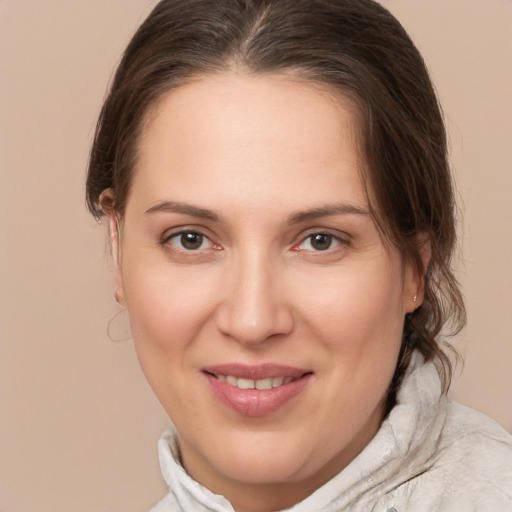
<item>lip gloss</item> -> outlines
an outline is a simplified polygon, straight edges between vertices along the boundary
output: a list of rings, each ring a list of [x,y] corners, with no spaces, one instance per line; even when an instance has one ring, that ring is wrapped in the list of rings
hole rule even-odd
[[[246,416],[256,417],[270,414],[282,408],[301,392],[311,379],[312,373],[307,370],[292,367],[270,364],[254,366],[249,366],[234,364],[218,365],[205,368],[203,373],[213,394],[226,406],[237,413]],[[264,379],[270,379],[279,377],[292,378],[292,380],[279,386],[268,389],[243,389],[218,378],[217,375],[230,376],[240,379],[249,379],[254,381]]]

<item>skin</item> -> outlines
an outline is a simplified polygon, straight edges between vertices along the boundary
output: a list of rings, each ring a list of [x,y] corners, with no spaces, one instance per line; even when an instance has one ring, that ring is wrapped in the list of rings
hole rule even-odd
[[[119,238],[114,213],[110,213],[119,301],[128,309],[136,349],[144,373],[177,429],[184,465],[191,476],[211,490],[227,497],[238,512],[275,511],[299,502],[345,467],[370,441],[380,426],[386,392],[396,367],[405,314],[422,304],[421,279],[381,237],[370,216],[359,172],[365,166],[356,149],[357,114],[350,100],[313,85],[284,76],[259,76],[228,72],[200,79],[166,93],[151,110],[141,137],[139,154]],[[204,366],[232,362],[254,365],[268,362],[310,369],[313,374],[303,391],[278,411],[257,418],[235,413],[213,396],[201,370]],[[183,231],[204,235],[197,250],[183,247]],[[321,251],[313,234],[325,234]],[[174,203],[188,206],[177,211]]]

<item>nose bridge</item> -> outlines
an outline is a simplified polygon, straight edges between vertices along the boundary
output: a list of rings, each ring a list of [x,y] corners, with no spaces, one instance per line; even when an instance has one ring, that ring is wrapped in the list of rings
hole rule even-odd
[[[233,257],[231,263],[227,268],[226,285],[224,296],[219,313],[219,328],[226,334],[245,344],[258,344],[277,334],[286,334],[292,328],[292,316],[286,296],[282,274],[267,250],[250,245],[237,252]]]

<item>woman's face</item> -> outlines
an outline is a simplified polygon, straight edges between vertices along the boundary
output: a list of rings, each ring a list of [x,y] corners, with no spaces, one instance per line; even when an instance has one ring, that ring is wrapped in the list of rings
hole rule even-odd
[[[341,470],[371,439],[380,425],[386,392],[396,367],[405,313],[413,310],[418,281],[412,270],[403,264],[397,250],[385,246],[370,216],[358,169],[364,165],[356,150],[356,119],[351,102],[312,85],[281,76],[256,76],[228,73],[201,79],[165,94],[148,116],[125,213],[117,276],[119,293],[128,310],[137,353],[145,375],[177,429],[185,467],[192,476],[212,490],[231,497],[234,503],[250,489],[288,489],[280,494],[284,507],[299,500]]]

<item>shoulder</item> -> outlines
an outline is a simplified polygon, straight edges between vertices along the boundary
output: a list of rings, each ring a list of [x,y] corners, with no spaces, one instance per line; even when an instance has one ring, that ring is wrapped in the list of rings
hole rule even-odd
[[[435,451],[432,455],[430,468],[418,478],[415,494],[419,492],[426,501],[436,501],[437,510],[467,510],[474,510],[478,511],[491,510],[503,511],[512,509],[512,436],[495,421],[483,414],[455,402],[449,402],[447,411],[446,420]]]
[[[460,455],[463,461],[468,462],[473,461],[482,469],[492,473],[506,474],[512,479],[512,435],[496,422],[484,414],[455,402],[449,402],[447,412],[446,420],[440,440],[439,453],[440,461],[444,459],[444,455]]]
[[[170,493],[165,496],[147,512],[176,512],[181,511],[181,509],[176,501],[175,497]]]

